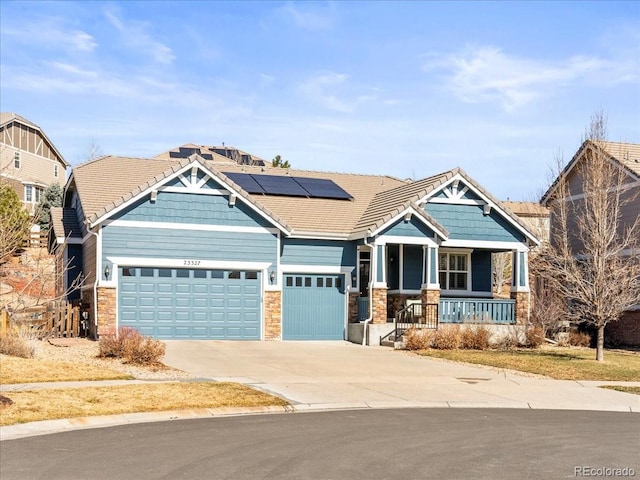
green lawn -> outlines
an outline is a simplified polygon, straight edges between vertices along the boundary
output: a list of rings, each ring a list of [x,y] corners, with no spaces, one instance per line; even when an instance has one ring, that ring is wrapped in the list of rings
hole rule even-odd
[[[631,381],[640,381],[640,352],[614,350],[616,351],[605,350],[604,362],[596,362],[595,357],[595,350],[587,348],[575,348],[545,347],[540,349],[488,350],[484,351],[468,350],[422,350],[415,352],[420,355],[441,358],[454,361],[485,365],[543,375],[556,379],[573,380]]]

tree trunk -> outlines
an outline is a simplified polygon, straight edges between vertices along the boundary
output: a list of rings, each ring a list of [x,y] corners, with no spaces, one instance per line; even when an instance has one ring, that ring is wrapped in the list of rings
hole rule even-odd
[[[604,361],[604,331],[605,325],[598,326],[597,335],[596,358],[597,361]]]

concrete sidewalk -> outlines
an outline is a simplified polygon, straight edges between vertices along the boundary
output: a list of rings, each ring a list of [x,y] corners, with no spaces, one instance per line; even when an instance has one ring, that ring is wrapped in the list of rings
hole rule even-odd
[[[291,403],[290,407],[267,407],[232,409],[202,409],[173,412],[155,412],[47,421],[0,427],[0,440],[86,428],[113,426],[121,424],[231,415],[298,412],[343,409],[384,408],[508,408],[640,412],[640,396],[601,388],[600,385],[617,385],[640,386],[640,382],[572,381],[554,380],[486,367],[465,365],[416,355],[383,347],[363,347],[345,342],[231,342],[209,341],[168,341],[164,363],[203,379],[238,382],[286,399]],[[113,380],[107,381],[11,385],[0,386],[0,392],[53,388],[155,383],[159,380]]]

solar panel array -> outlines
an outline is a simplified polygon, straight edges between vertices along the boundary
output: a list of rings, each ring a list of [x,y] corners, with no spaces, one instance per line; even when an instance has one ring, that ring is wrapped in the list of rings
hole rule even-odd
[[[317,198],[342,199],[347,200],[352,199],[352,196],[330,179],[325,179],[272,175],[253,174],[230,172],[225,172],[225,175],[248,193],[256,194],[277,195],[300,197]]]

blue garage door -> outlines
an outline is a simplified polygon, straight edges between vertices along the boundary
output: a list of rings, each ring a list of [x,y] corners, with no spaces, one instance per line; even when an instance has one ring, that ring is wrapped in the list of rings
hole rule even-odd
[[[121,267],[119,273],[119,325],[134,327],[145,335],[163,339],[236,339],[259,340],[261,319],[261,288],[260,271],[235,271],[215,270],[130,267]]]
[[[286,274],[284,278],[282,320],[282,340],[343,340],[345,325],[345,293],[343,275],[292,274]]]

